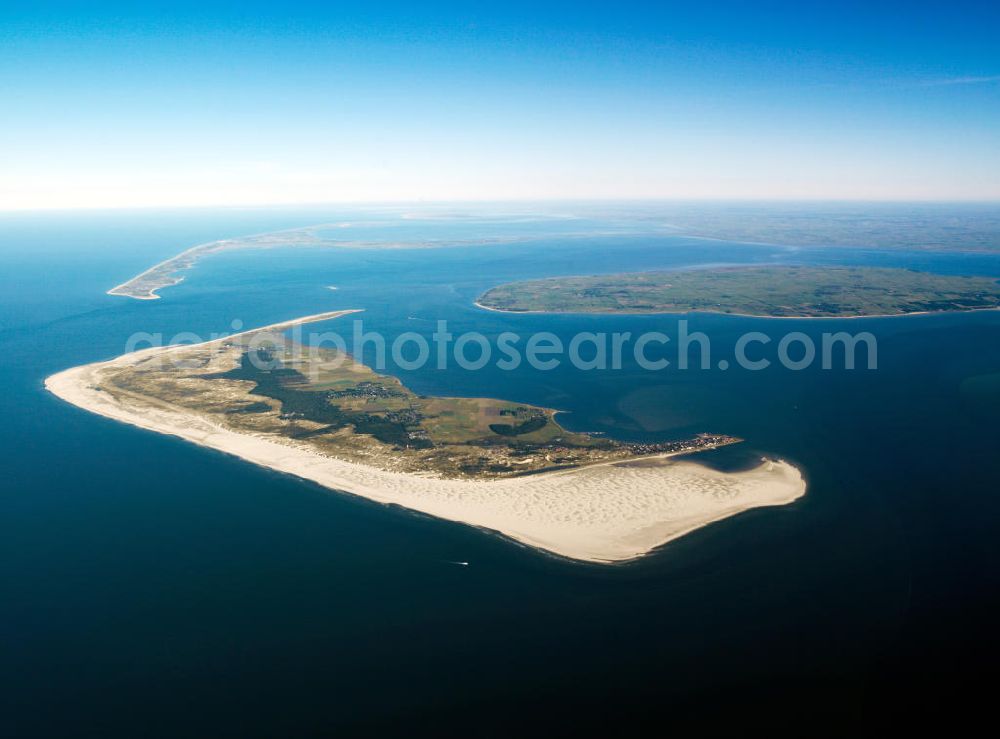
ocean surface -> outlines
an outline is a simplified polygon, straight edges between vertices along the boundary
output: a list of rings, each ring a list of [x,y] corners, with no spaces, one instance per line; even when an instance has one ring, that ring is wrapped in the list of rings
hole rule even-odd
[[[329,491],[190,444],[91,415],[45,393],[43,379],[64,368],[120,355],[133,332],[211,334],[342,308],[362,308],[365,330],[429,334],[442,318],[454,333],[660,331],[676,336],[678,316],[509,315],[479,310],[472,303],[485,288],[513,279],[713,264],[778,263],[904,266],[952,274],[1000,275],[1000,255],[739,244],[655,231],[634,222],[440,213],[429,219],[400,218],[398,213],[293,209],[1,215],[0,229],[0,735],[258,735],[462,733],[467,736],[656,721],[663,729],[721,724],[859,721],[941,696],[943,674],[959,679],[996,662],[995,623],[1000,611],[1000,312],[791,323],[713,315],[689,315],[690,330],[707,333],[722,357],[744,331],[786,332],[870,331],[878,340],[878,370],[643,370],[627,361],[621,370],[390,370],[419,393],[495,397],[558,408],[565,426],[631,440],[664,440],[706,431],[742,436],[746,443],[696,458],[723,468],[741,467],[765,453],[794,461],[808,476],[808,495],[791,506],[752,511],[697,531],[636,562],[610,568],[560,560],[481,531]],[[282,249],[228,252],[207,257],[156,302],[107,296],[105,290],[196,243],[315,223],[341,223],[345,239],[391,243],[492,238],[497,243],[436,248]]]

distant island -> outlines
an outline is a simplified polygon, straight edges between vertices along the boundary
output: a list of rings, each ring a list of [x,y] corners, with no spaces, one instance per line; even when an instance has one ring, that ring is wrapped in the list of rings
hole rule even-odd
[[[995,278],[940,275],[898,268],[774,266],[737,266],[729,267],[550,278],[504,284],[486,291],[476,302],[482,308],[514,312],[653,313],[711,312],[766,317],[861,317],[1000,308],[1000,284]]]
[[[159,291],[182,282],[184,277],[181,273],[193,267],[201,258],[218,252],[245,249],[264,249],[285,247],[396,249],[435,248],[465,246],[480,246],[524,241],[533,237],[523,235],[497,236],[472,239],[451,238],[433,239],[372,239],[364,240],[335,237],[341,224],[318,224],[308,226],[214,241],[193,246],[151,267],[107,291],[108,295],[122,296],[139,300],[155,300],[160,298]],[[563,234],[563,238],[584,238],[587,234]],[[336,290],[336,286],[328,286],[332,290]]]
[[[415,394],[395,378],[378,374],[345,354],[303,347],[283,333],[297,324],[334,319],[356,311],[336,311],[265,327],[200,344],[152,348],[52,375],[45,387],[68,402],[120,421],[180,437],[331,488],[499,532],[515,540],[566,557],[595,562],[612,562],[635,558],[687,532],[751,508],[789,503],[805,494],[805,483],[797,468],[780,460],[764,460],[757,468],[735,473],[721,472],[673,457],[739,442],[731,436],[703,433],[688,439],[658,444],[632,444],[565,430],[555,420],[555,410],[495,399],[430,397]]]
[[[128,297],[140,300],[152,300],[159,299],[158,291],[179,283],[184,279],[180,273],[193,267],[202,257],[221,251],[239,249],[260,249],[287,246],[351,246],[352,244],[323,237],[320,231],[328,226],[319,225],[252,235],[199,244],[153,266],[123,283],[108,290],[106,294]]]

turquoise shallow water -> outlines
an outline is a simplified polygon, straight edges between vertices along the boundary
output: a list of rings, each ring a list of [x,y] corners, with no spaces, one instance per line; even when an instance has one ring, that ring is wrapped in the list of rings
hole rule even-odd
[[[732,468],[765,451],[801,464],[811,485],[806,499],[785,508],[751,512],[701,530],[632,565],[608,568],[559,561],[485,533],[340,495],[171,439],[91,416],[44,393],[43,377],[63,368],[118,355],[132,332],[226,331],[235,318],[248,327],[337,308],[364,308],[365,327],[392,336],[410,330],[428,334],[443,317],[455,333],[548,330],[566,338],[578,331],[659,330],[676,335],[677,317],[514,316],[478,311],[471,303],[484,288],[509,279],[713,263],[786,261],[908,266],[951,273],[1000,274],[1000,257],[761,247],[643,233],[643,228],[594,221],[577,226],[619,233],[583,240],[568,236],[565,222],[494,227],[530,239],[478,248],[236,251],[207,258],[157,302],[107,297],[103,291],[186,246],[220,238],[339,219],[361,221],[358,213],[276,210],[8,216],[0,220],[1,488],[0,499],[0,719],[8,733],[302,733],[411,727],[418,718],[489,734],[527,719],[591,726],[668,712],[676,723],[705,718],[705,708],[725,697],[713,720],[761,715],[793,721],[835,701],[846,718],[884,709],[904,689],[911,698],[930,690],[936,669],[973,669],[996,658],[984,644],[997,612],[1000,506],[996,498],[1000,354],[1000,315],[994,313],[865,320],[880,342],[877,372],[644,371],[629,363],[620,371],[397,371],[419,393],[501,397],[560,408],[565,425],[624,438],[659,440],[705,430],[742,436],[746,444],[706,456],[706,462]],[[758,319],[702,315],[689,318],[726,355],[741,332],[774,326]],[[436,225],[358,225],[364,238],[430,238]],[[810,320],[794,327],[813,336],[860,322]],[[441,231],[460,239],[476,229],[465,224]]]

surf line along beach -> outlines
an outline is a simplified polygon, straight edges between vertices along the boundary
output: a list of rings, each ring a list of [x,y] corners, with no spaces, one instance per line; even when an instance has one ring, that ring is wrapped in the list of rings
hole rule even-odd
[[[783,460],[763,460],[753,469],[732,473],[719,471],[667,454],[600,463],[506,479],[467,479],[391,471],[373,465],[320,453],[303,441],[275,434],[236,433],[205,413],[196,412],[157,398],[133,393],[109,392],[101,387],[107,374],[166,353],[180,354],[250,334],[282,331],[302,324],[334,319],[355,311],[335,311],[273,324],[200,344],[148,348],[109,360],[71,368],[46,378],[45,387],[57,397],[96,414],[222,451],[247,461],[318,483],[326,488],[492,531],[521,543],[561,557],[595,563],[614,563],[638,558],[668,542],[704,526],[754,508],[788,504],[804,496],[806,484],[798,468]]]

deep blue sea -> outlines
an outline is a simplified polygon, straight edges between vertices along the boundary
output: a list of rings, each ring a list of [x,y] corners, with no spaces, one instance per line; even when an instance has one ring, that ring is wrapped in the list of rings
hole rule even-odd
[[[409,330],[429,334],[440,318],[456,333],[619,331],[676,333],[678,317],[509,315],[478,310],[472,302],[484,289],[512,279],[727,263],[786,263],[903,266],[954,274],[1000,275],[1000,256],[748,245],[652,233],[622,222],[493,219],[401,220],[395,215],[296,209],[1,215],[0,233],[0,736],[315,735],[459,733],[469,736],[657,721],[663,729],[758,721],[777,726],[811,720],[855,722],[937,696],[943,674],[960,679],[1000,657],[990,641],[1000,609],[1000,312],[791,323],[806,334],[863,328],[878,337],[878,370],[646,371],[629,362],[620,370],[394,370],[419,393],[495,397],[560,408],[565,426],[630,439],[662,440],[707,431],[741,436],[745,444],[704,456],[709,464],[735,467],[764,452],[795,461],[809,478],[807,496],[791,506],[752,511],[698,531],[634,563],[606,568],[556,559],[480,531],[329,491],[187,443],[90,415],[47,394],[41,383],[52,372],[121,354],[130,333],[227,332],[235,319],[249,327],[339,308],[364,308],[365,328],[393,336]],[[405,240],[518,236],[517,240],[475,247],[234,250],[207,257],[156,302],[108,296],[104,291],[186,247],[221,238],[340,220],[357,239]],[[725,354],[743,331],[776,331],[768,320],[694,314],[688,321]]]

